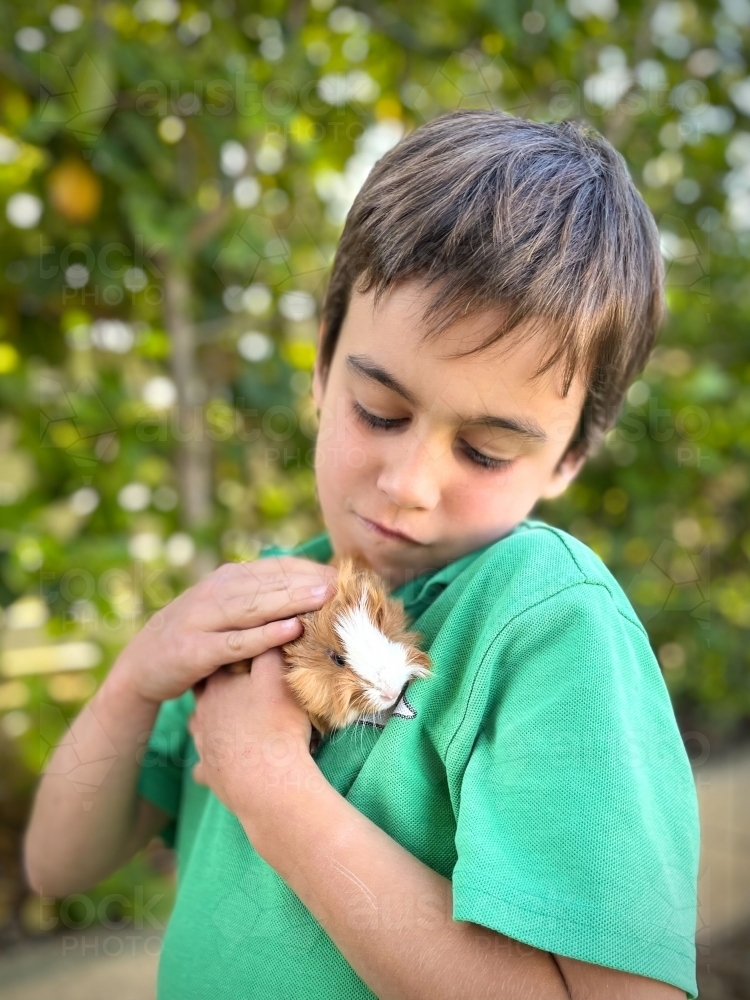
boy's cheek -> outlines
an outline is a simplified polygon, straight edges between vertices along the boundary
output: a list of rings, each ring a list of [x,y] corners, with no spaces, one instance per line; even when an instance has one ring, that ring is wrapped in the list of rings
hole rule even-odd
[[[481,478],[477,475],[469,477],[451,494],[449,512],[452,520],[460,519],[463,524],[506,526],[513,527],[516,512],[523,508],[533,494],[537,473],[531,467],[517,464],[497,474],[485,473]]]
[[[323,472],[347,475],[361,471],[365,465],[373,461],[373,457],[377,452],[376,442],[368,442],[360,434],[353,431],[344,422],[330,432],[325,440],[318,442],[316,453],[316,467]]]

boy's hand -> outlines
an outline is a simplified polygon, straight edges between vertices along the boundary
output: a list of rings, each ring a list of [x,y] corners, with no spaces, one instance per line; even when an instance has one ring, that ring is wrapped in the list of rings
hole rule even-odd
[[[200,760],[193,766],[192,776],[197,783],[207,785],[229,810],[238,815],[252,829],[272,836],[273,824],[280,820],[281,809],[289,802],[292,787],[299,787],[299,781],[321,780],[321,775],[310,754],[311,722],[284,679],[285,666],[282,651],[276,647],[253,659],[251,672],[235,675],[221,669],[207,679],[202,691],[196,696],[196,709],[188,721],[188,730],[193,738]]]
[[[294,616],[319,609],[330,594],[330,586],[338,575],[335,568],[299,557],[280,556],[250,562],[225,564],[156,613],[121,653],[111,672],[147,700],[158,702],[177,697],[222,665],[253,658],[272,648],[296,639],[302,634],[303,626]],[[329,589],[314,593],[320,587]]]

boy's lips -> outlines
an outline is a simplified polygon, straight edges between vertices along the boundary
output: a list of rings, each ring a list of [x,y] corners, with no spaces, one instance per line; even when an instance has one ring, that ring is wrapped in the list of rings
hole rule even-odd
[[[362,524],[369,530],[381,536],[409,542],[410,544],[419,545],[423,544],[404,533],[392,530],[381,524],[365,518],[355,513],[355,515]]]

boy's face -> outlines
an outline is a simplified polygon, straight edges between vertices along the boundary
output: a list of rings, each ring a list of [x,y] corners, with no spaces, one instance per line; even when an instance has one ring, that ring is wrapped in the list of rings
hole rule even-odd
[[[560,460],[577,425],[585,397],[585,384],[576,377],[566,398],[560,396],[561,373],[554,369],[532,382],[530,376],[547,354],[540,334],[500,342],[471,357],[450,359],[446,356],[482,342],[497,325],[501,314],[493,310],[464,317],[432,340],[419,343],[425,328],[419,319],[430,298],[419,283],[411,281],[396,286],[374,311],[372,294],[353,293],[326,380],[316,366],[312,391],[320,413],[315,463],[318,499],[335,554],[359,552],[392,589],[504,536],[530,512],[539,498],[559,495],[584,463],[581,458]],[[411,541],[382,534],[371,523],[408,535]],[[367,414],[392,422],[383,427],[369,427]],[[489,415],[501,421],[475,422]],[[483,467],[483,455],[497,466]]]

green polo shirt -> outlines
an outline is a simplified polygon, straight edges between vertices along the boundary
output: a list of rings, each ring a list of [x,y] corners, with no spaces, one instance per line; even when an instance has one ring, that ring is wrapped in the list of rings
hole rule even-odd
[[[420,860],[453,882],[453,919],[481,924],[539,949],[668,982],[696,998],[695,947],[699,829],[695,784],[663,678],[645,631],[621,588],[599,558],[582,542],[539,521],[525,520],[506,536],[396,590],[433,661],[433,677],[412,681],[386,725],[359,721],[323,740],[314,758],[325,778],[351,803]],[[162,705],[141,766],[138,791],[175,818],[162,834],[178,853],[178,892],[163,942],[158,981],[158,1000],[363,1000],[375,997],[291,888],[254,852],[238,819],[207,789],[190,778],[196,754],[185,724],[195,702],[191,692]],[[326,533],[294,548],[290,553],[327,563],[332,553]],[[285,552],[272,547],[260,557]]]

